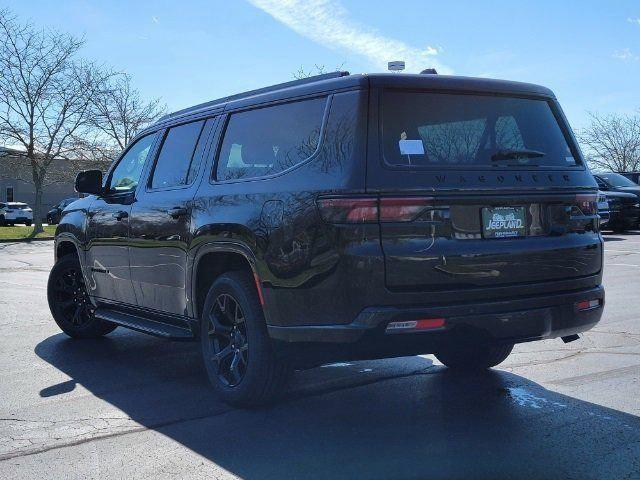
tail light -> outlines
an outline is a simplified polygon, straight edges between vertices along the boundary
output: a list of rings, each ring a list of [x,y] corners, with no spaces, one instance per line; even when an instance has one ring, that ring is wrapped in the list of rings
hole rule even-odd
[[[424,210],[433,205],[433,197],[383,197],[379,198],[371,197],[341,197],[339,198],[320,198],[317,202],[321,217],[328,223],[376,223],[378,220],[383,223],[394,222],[409,222],[415,220]]]
[[[575,206],[580,210],[581,214],[587,216],[592,215],[596,215],[598,211],[597,202],[597,194],[581,194],[575,196]]]
[[[382,197],[380,200],[380,222],[407,222],[415,220],[426,208],[433,205],[433,198],[429,197]]]
[[[374,223],[378,221],[378,200],[375,198],[364,198],[329,198],[319,199],[317,203],[322,219],[329,223]]]

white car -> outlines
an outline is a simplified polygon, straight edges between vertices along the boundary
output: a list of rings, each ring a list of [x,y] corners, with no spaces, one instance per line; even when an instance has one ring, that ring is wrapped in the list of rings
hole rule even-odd
[[[30,226],[33,221],[33,213],[28,204],[20,202],[0,202],[0,226],[9,225],[20,223]]]

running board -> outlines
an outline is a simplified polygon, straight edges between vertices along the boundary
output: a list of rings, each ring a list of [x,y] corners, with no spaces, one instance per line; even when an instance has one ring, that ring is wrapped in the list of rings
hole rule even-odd
[[[100,307],[95,312],[96,317],[140,332],[150,334],[155,336],[177,340],[194,340],[193,332],[187,326],[181,327],[153,320],[130,313],[126,313],[102,307]]]

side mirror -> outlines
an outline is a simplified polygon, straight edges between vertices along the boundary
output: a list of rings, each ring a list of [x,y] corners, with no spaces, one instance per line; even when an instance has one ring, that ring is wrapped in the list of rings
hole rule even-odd
[[[102,172],[99,170],[85,170],[87,171],[82,171],[77,174],[75,182],[75,188],[76,192],[80,193],[100,195],[104,192],[102,185]]]

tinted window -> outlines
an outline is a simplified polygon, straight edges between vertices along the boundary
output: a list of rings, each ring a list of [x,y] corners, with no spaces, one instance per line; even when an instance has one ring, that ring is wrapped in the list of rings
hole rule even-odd
[[[194,178],[194,174],[188,175],[191,169],[197,142],[203,127],[204,121],[200,121],[174,127],[169,130],[166,135],[156,162],[151,182],[151,188],[164,188],[188,184]],[[193,170],[197,169],[196,165],[193,165]]]
[[[386,91],[383,96],[383,149],[386,162],[395,165],[415,166],[472,165],[517,165],[573,166],[577,163],[573,156],[549,103],[543,100],[489,96]]]
[[[154,141],[155,135],[148,135],[138,140],[125,154],[112,172],[109,187],[109,191],[114,192],[124,192],[133,191],[136,187],[138,183],[147,157]]]
[[[304,161],[314,154],[318,147],[326,99],[320,98],[242,112],[231,115],[225,132],[217,166],[217,180],[226,180],[258,177],[278,173]]]

